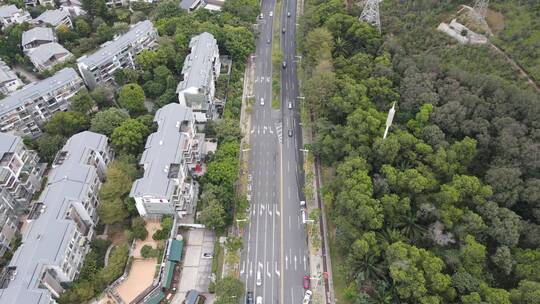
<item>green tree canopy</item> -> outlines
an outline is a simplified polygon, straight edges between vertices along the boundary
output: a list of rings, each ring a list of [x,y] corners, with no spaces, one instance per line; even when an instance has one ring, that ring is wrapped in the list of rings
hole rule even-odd
[[[44,128],[46,132],[52,135],[60,135],[65,137],[69,137],[88,128],[89,126],[89,122],[88,118],[85,114],[77,112],[58,112],[54,113],[51,119],[45,124]]]
[[[148,127],[142,123],[135,119],[128,119],[123,122],[120,126],[114,129],[111,138],[112,143],[117,150],[122,153],[132,154],[136,155],[141,152],[144,147],[145,140],[149,133]]]
[[[98,112],[91,120],[91,124],[90,131],[100,133],[110,137],[114,130],[118,127],[125,121],[129,118],[129,114],[117,108],[110,108],[103,111]]]
[[[120,91],[118,101],[120,106],[124,108],[130,112],[130,114],[134,114],[143,113],[145,110],[144,103],[146,98],[143,89],[139,85],[132,83],[123,86]]]

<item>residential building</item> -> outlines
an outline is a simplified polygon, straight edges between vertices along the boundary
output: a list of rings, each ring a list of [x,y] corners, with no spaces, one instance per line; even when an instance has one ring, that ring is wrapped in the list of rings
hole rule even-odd
[[[41,125],[45,122],[49,120],[54,112],[67,110],[69,103],[69,99],[73,96],[84,86],[82,80],[73,68],[64,68],[53,76],[35,83],[30,84],[14,92],[0,101],[0,132],[11,133],[16,135],[33,137],[41,134]]]
[[[21,41],[22,48],[25,53],[41,45],[58,41],[52,29],[47,27],[36,27],[29,30],[23,32],[22,36]]]
[[[51,68],[57,64],[61,63],[68,59],[73,57],[73,54],[56,42],[51,42],[44,44],[40,45],[28,51],[27,55],[34,66],[37,70],[41,71],[46,70]]]
[[[59,0],[60,5],[63,6],[75,6],[82,7],[82,0]]]
[[[182,0],[180,3],[180,8],[185,10],[189,12],[192,12],[200,8],[203,8],[209,10],[216,11],[220,11],[223,6],[225,2],[225,0]]]
[[[18,8],[14,5],[5,5],[0,7],[0,23],[2,27],[6,27],[15,24],[19,24],[31,21],[31,15],[26,11]]]
[[[207,2],[206,0],[182,0],[180,3],[180,8],[185,10],[189,12],[192,12],[200,8],[205,6]]]
[[[194,183],[189,173],[190,167],[198,162],[202,157],[203,140],[196,134],[194,117],[191,109],[183,105],[172,103],[161,108],[156,112],[154,120],[158,125],[158,130],[149,136],[146,142],[145,150],[139,163],[144,168],[144,175],[133,184],[130,194],[135,200],[137,209],[140,215],[146,217],[158,217],[164,214],[177,214],[182,216],[193,212],[196,193]]]
[[[47,6],[54,7],[55,5],[55,4],[54,0],[24,0],[25,6],[28,7],[34,7],[38,5],[38,4],[42,6]]]
[[[86,15],[86,11],[82,9],[83,8],[79,5],[61,5],[59,9],[67,13],[73,18],[80,16]]]
[[[192,38],[189,45],[191,50],[189,55],[185,59],[182,71],[183,79],[178,85],[176,91],[178,95],[179,103],[188,107],[192,108],[197,122],[206,122],[207,119],[212,119],[215,108],[221,104],[215,100],[215,84],[220,72],[220,66],[219,51],[216,39],[210,34],[206,32]]]
[[[39,163],[39,158],[36,152],[29,150],[24,146],[22,138],[4,133],[0,133],[0,240],[0,256],[2,256],[9,247],[15,235],[18,231],[19,225],[18,217],[29,207],[32,197],[36,191],[40,190],[43,173],[46,167],[46,163]]]
[[[107,142],[106,136],[86,131],[73,136],[64,147],[65,156],[59,164],[51,170],[46,187],[28,215],[29,224],[21,245],[16,251],[12,259],[0,278],[0,303],[29,304],[55,303],[55,299],[64,291],[65,285],[76,278],[83,264],[85,256],[90,251],[90,242],[94,233],[94,228],[98,221],[97,210],[99,204],[98,193],[103,181],[99,177],[95,163],[112,159],[112,154]],[[103,155],[100,159],[91,156]]]
[[[111,8],[126,6],[129,4],[129,0],[105,0],[106,5]]]
[[[0,59],[0,94],[7,95],[16,90],[23,85],[22,81],[19,78],[13,71],[5,62]]]
[[[99,50],[90,55],[84,55],[77,60],[78,69],[84,80],[87,86],[91,89],[95,88],[99,84],[114,83],[114,72],[119,69],[135,67],[135,56],[145,49],[153,49],[156,44],[158,34],[151,21],[146,20],[133,25],[128,32],[114,39],[103,44]]]
[[[40,25],[49,25],[55,28],[57,28],[62,25],[72,28],[72,22],[69,13],[59,9],[53,10],[48,10],[43,13],[33,20],[33,23]]]

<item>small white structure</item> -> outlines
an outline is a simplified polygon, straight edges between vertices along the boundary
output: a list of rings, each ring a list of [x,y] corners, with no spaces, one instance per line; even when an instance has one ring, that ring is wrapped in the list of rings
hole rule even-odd
[[[0,60],[0,94],[7,95],[16,90],[23,85],[22,81],[18,77],[4,61]]]
[[[26,22],[30,22],[31,18],[30,14],[26,11],[18,8],[14,5],[5,5],[0,7],[0,23],[2,28],[7,27],[14,24],[20,24]]]
[[[394,102],[392,107],[389,111],[386,122],[386,126],[385,131],[383,137],[384,140],[387,136],[389,130],[392,124],[395,113],[395,102]]]
[[[461,44],[484,44],[488,42],[488,39],[484,35],[478,34],[472,31],[468,28],[454,19],[449,23],[451,24],[441,23],[436,29],[444,33],[457,40]]]

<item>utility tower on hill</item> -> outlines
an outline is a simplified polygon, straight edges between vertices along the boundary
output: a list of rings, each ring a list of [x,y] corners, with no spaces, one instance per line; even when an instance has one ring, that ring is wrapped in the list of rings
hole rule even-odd
[[[378,29],[379,33],[381,32],[381,28],[379,12],[379,2],[382,0],[366,0],[365,3],[363,10],[360,17],[360,20],[364,21],[370,24]]]
[[[477,15],[479,19],[485,20],[485,19],[487,12],[489,1],[490,0],[475,0],[474,6],[474,10]]]

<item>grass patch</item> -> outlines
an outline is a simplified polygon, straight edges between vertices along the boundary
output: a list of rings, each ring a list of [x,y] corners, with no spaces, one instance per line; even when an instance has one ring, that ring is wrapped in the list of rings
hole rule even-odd
[[[212,264],[211,267],[212,271],[215,275],[217,280],[221,278],[224,260],[224,254],[223,249],[220,244],[218,239],[216,240],[214,244],[214,256],[212,260]]]
[[[329,227],[329,231],[328,236],[330,251],[330,255],[332,263],[332,276],[336,301],[336,302],[342,304],[352,304],[345,296],[345,291],[347,287],[347,279],[343,270],[344,261],[344,257],[340,254],[336,247],[334,237],[331,231],[334,231],[334,225],[330,219],[328,220]]]
[[[273,27],[272,55],[272,105],[271,103],[273,109],[279,110],[281,105],[281,93],[280,95],[281,89],[280,85],[281,75],[281,64],[283,56],[281,49],[281,25],[280,21],[281,11],[281,1],[277,1],[275,8],[273,20],[274,20]]]

